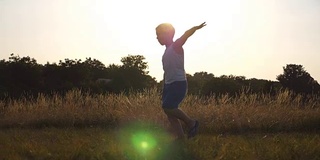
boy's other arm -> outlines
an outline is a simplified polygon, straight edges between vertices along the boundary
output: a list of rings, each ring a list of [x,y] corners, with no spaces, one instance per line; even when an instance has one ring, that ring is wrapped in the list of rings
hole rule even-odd
[[[174,48],[178,48],[182,47],[190,36],[194,34],[195,31],[204,27],[205,25],[206,27],[206,22],[203,23],[197,26],[195,26],[185,32],[180,38],[176,40],[174,44]]]

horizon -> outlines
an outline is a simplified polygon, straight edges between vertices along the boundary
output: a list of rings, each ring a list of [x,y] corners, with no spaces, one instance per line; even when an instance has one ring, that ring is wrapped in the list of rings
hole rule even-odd
[[[223,75],[245,76],[247,80],[252,78],[276,81],[276,76],[283,73],[283,68],[288,64],[302,65],[307,72],[319,83],[320,77],[319,71],[320,47],[320,18],[320,2],[313,0],[287,0],[281,1],[271,0],[258,1],[240,0],[208,2],[204,0],[200,0],[196,3],[189,1],[183,2],[184,8],[179,7],[179,12],[175,12],[180,3],[171,1],[171,6],[166,6],[164,1],[158,3],[142,0],[133,1],[123,0],[113,0],[109,1],[97,0],[92,1],[86,0],[77,1],[73,0],[67,1],[59,0],[55,1],[35,0],[26,1],[22,0],[13,1],[4,0],[0,2],[0,44],[0,59],[8,59],[11,53],[21,57],[28,56],[37,60],[38,64],[55,63],[66,58],[83,60],[90,57],[100,61],[107,66],[111,64],[121,64],[121,58],[130,55],[143,55],[148,65],[149,76],[155,77],[157,81],[162,80],[163,73],[161,59],[165,47],[159,45],[156,39],[155,27],[162,22],[171,22],[176,30],[175,39],[182,35],[186,30],[205,21],[208,25],[195,33],[184,46],[185,52],[185,69],[187,73],[192,75],[197,72],[213,73],[216,77]],[[165,7],[167,12],[162,12]]]
[[[204,71],[198,71],[192,74],[188,73],[185,74],[188,74],[192,76],[194,76],[195,73],[206,72],[208,74],[213,74],[213,77],[218,78],[220,78],[222,76],[242,76],[244,75],[238,75],[228,74],[230,75],[224,74],[217,76],[213,73],[208,72]],[[40,63],[33,57],[28,56],[31,58],[34,58],[39,65],[43,65],[43,66],[48,63],[51,64],[57,64],[58,66],[59,62],[51,62],[47,61],[46,63]],[[279,82],[277,79],[275,80],[262,79],[254,77],[249,78],[244,76],[244,77],[246,80],[255,79],[262,80],[266,80],[276,82],[274,81]],[[82,63],[83,61],[84,63],[85,59],[72,59],[66,58],[66,59],[73,60],[81,60]],[[156,83],[161,83],[159,82],[163,80],[162,79],[158,80],[159,79],[154,79],[158,82]],[[107,69],[109,65],[113,65],[111,64],[104,64]],[[19,56],[21,58],[23,57],[19,55],[16,55],[13,53],[11,53],[15,55],[12,56]],[[147,75],[151,76],[153,78],[157,78],[152,76],[148,73]],[[85,57],[88,58],[94,59],[96,58],[90,57]],[[64,59],[60,61],[64,62],[65,59]],[[8,61],[10,59],[3,59]],[[279,74],[277,75],[283,74],[283,72]],[[101,62],[102,63],[100,60],[96,59],[97,60]],[[148,71],[148,68],[145,70]],[[149,63],[146,61],[145,61],[145,62]],[[314,80],[318,81],[315,79],[314,79]],[[313,79],[312,75],[311,76]]]

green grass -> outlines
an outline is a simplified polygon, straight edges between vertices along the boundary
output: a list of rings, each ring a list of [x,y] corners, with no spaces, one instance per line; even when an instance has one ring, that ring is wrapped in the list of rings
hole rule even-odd
[[[281,92],[277,96],[250,94],[243,93],[233,99],[227,95],[205,99],[195,96],[187,96],[181,106],[184,111],[192,117],[198,119],[200,123],[200,132],[195,138],[181,142],[172,142],[173,138],[167,131],[169,124],[161,108],[160,93],[156,90],[150,90],[140,93],[126,95],[122,94],[118,95],[109,94],[101,95],[92,95],[75,90],[68,93],[64,96],[56,95],[51,97],[42,95],[33,100],[22,99],[16,100],[0,101],[0,160],[51,159],[65,159],[69,160],[94,159],[98,160],[111,159],[117,160],[126,159],[140,160],[147,159],[155,160],[170,159],[191,159],[210,160],[214,159],[275,160],[286,160],[290,159],[315,160],[320,159],[320,99],[316,96],[312,97],[306,101],[302,101],[301,96],[296,96],[293,100],[291,93],[287,91]]]
[[[0,130],[0,159],[16,160],[21,159],[116,159],[165,159],[169,158],[176,159],[247,159],[258,160],[281,159],[285,160],[292,159],[315,160],[320,158],[320,136],[316,133],[298,133],[250,134],[229,134],[224,135],[220,134],[209,134],[201,133],[193,139],[174,146],[171,143],[170,138],[162,134],[154,134],[155,139],[157,139],[157,144],[155,148],[147,153],[143,154],[135,150],[132,143],[129,140],[126,142],[120,139],[130,138],[134,132],[128,133],[123,133],[127,136],[121,137],[121,129],[110,129],[95,127],[93,128],[66,128],[18,129],[19,128]]]

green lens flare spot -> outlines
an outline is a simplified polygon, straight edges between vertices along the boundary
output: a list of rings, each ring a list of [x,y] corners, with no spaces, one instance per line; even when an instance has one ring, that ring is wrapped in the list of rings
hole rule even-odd
[[[157,143],[154,137],[149,133],[145,133],[141,132],[142,133],[137,133],[132,136],[131,140],[134,147],[138,152],[144,153],[148,151],[153,149],[156,145]]]
[[[141,147],[144,149],[147,149],[148,147],[148,143],[144,141],[144,142],[141,143]]]
[[[165,153],[169,151],[167,142],[171,138],[169,134],[160,126],[147,122],[137,122],[133,121],[133,122],[127,124],[120,128],[118,134],[120,142],[120,148],[128,159],[166,159],[161,157],[167,154]]]

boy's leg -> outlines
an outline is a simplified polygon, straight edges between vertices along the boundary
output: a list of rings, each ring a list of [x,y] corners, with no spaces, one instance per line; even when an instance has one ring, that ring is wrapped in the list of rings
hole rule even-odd
[[[184,137],[184,133],[181,124],[178,120],[182,120],[186,125],[189,129],[188,134],[188,138],[192,132],[191,132],[196,126],[196,121],[188,117],[182,110],[178,109],[179,104],[181,103],[184,98],[186,94],[187,88],[187,82],[185,81],[178,81],[170,84],[165,84],[164,86],[162,100],[162,106],[172,126],[172,128],[179,138]]]
[[[168,119],[171,125],[172,129],[174,133],[177,137],[177,139],[183,139],[184,137],[184,132],[181,124],[179,120],[178,118],[177,120],[177,118],[167,114]]]
[[[164,112],[167,114],[168,118],[170,117],[174,117],[174,118],[182,120],[187,126],[189,128],[191,128],[195,126],[196,122],[196,121],[192,119],[188,116],[181,110],[177,108],[175,109],[168,109],[164,108]],[[181,124],[180,125],[181,127]]]

